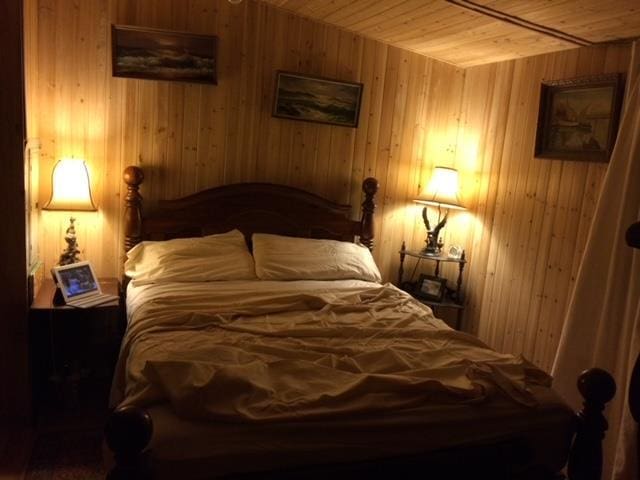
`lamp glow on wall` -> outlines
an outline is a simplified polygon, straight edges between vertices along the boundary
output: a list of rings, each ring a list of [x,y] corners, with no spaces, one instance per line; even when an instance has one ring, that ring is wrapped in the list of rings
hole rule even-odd
[[[448,216],[449,209],[453,209],[466,210],[459,198],[459,190],[458,173],[456,169],[436,165],[427,188],[425,192],[413,201],[420,204],[436,206],[438,209],[438,218],[437,223],[433,229],[428,218],[427,207],[425,206],[422,211],[422,216],[427,232],[426,245],[422,252],[427,255],[432,255],[436,256],[440,255],[443,244],[440,237],[440,232],[446,224]],[[443,218],[442,216],[442,208],[446,210]]]
[[[80,159],[69,158],[58,161],[53,170],[51,197],[48,203],[42,208],[46,210],[69,211],[97,211],[91,195],[89,176],[85,162]],[[77,244],[74,224],[75,218],[71,216],[69,226],[66,231],[64,239],[68,247],[61,253],[58,264],[63,265],[77,262],[80,251]]]

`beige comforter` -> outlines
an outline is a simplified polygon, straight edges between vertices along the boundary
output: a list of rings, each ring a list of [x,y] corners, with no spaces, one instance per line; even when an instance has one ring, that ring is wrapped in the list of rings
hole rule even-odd
[[[494,352],[474,337],[451,329],[434,317],[430,310],[393,286],[362,282],[285,282],[246,281],[151,285],[136,288],[129,300],[129,326],[123,345],[112,392],[112,403],[145,406],[168,401],[179,416],[227,421],[259,422],[334,417],[412,407],[428,402],[445,403],[482,402],[494,395],[505,395],[522,404],[535,405],[534,397],[528,392],[528,385],[549,383],[548,376],[522,359]]]

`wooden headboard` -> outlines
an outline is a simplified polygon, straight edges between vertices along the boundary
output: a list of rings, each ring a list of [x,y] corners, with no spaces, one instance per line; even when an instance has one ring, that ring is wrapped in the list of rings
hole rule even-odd
[[[124,218],[125,252],[143,240],[164,240],[173,238],[199,236],[225,232],[235,228],[243,232],[249,245],[252,233],[271,233],[290,236],[348,241],[359,241],[370,249],[373,249],[375,197],[379,183],[373,178],[364,179],[362,187],[365,195],[360,221],[351,220],[351,206],[338,204],[308,192],[293,187],[263,183],[239,183],[212,188],[178,199],[161,201],[157,210],[147,216],[143,215],[142,200],[139,189],[144,179],[143,171],[139,167],[131,166],[125,169],[123,177],[127,187]]]

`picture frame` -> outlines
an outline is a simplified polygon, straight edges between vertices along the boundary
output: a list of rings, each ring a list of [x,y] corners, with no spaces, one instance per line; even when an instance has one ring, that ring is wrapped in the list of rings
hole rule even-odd
[[[446,287],[446,279],[431,275],[421,274],[415,287],[414,294],[415,297],[437,302],[441,302],[444,298]]]
[[[542,83],[535,146],[535,157],[542,158],[587,161],[608,162],[616,139],[623,96],[624,83],[622,74],[607,74],[546,82]]]
[[[274,102],[272,116],[281,118],[356,128],[358,125],[363,87],[362,83],[342,81],[284,71],[276,71]]]
[[[448,258],[456,260],[458,260],[462,259],[462,258],[464,251],[462,247],[458,245],[451,245],[448,251]]]
[[[217,85],[217,36],[123,25],[111,25],[112,60],[112,76],[121,77],[209,84]]]

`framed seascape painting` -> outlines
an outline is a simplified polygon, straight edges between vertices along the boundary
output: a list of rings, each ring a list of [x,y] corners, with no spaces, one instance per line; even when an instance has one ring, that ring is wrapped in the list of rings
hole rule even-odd
[[[278,71],[276,79],[276,87],[274,105],[272,114],[276,117],[357,128],[363,87],[361,83],[347,82]]]
[[[112,58],[113,76],[160,80],[179,81],[200,83],[217,84],[216,68],[217,58],[217,37],[213,36],[128,26],[112,25]]]
[[[563,159],[608,162],[616,139],[623,94],[623,86],[622,75],[612,74],[549,82],[542,85],[536,140],[535,156],[541,158]]]

